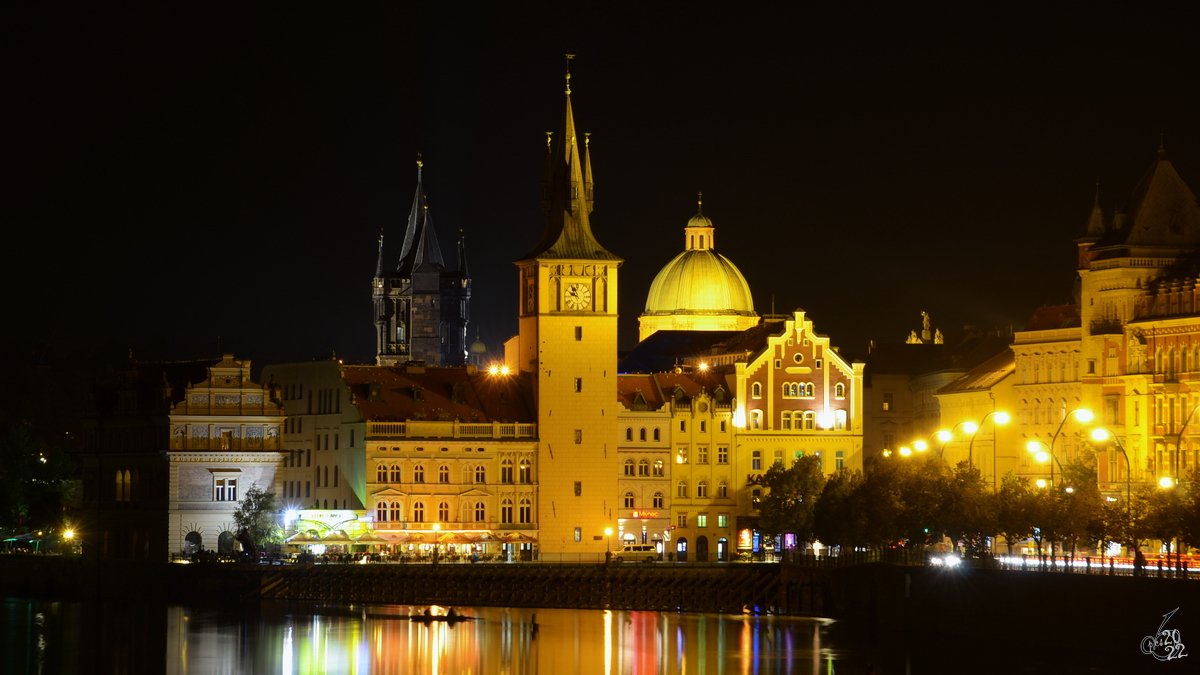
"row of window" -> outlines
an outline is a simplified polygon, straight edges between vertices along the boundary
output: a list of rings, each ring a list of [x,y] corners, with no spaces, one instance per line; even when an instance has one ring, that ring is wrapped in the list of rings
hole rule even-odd
[[[708,527],[708,514],[696,514],[696,528],[704,528]],[[721,528],[725,528],[729,527],[728,514],[718,514],[717,518],[716,527]],[[677,526],[680,528],[688,528],[688,513],[679,513],[677,516]]]
[[[316,467],[315,476],[316,487],[330,487],[330,478],[329,465],[322,467],[320,466]],[[337,487],[339,483],[340,471],[338,465],[333,465],[333,477],[332,486]]]
[[[481,452],[485,452],[485,448],[481,447],[475,448],[469,447],[465,447],[461,450],[464,452],[470,452],[474,451]],[[380,446],[374,450],[382,453],[388,451],[388,446]],[[414,447],[413,450],[417,452],[423,452],[427,449],[423,446],[419,447]],[[391,452],[399,452],[403,449],[400,447],[391,447]],[[441,447],[438,449],[442,452],[449,452],[450,448],[446,447]]]
[[[815,385],[811,383],[792,382],[792,383],[782,383],[782,396],[786,398],[812,398],[815,394]],[[754,382],[751,386],[751,394],[752,398],[762,398],[763,385],[759,382]],[[834,387],[834,397],[840,399],[845,398],[846,388],[844,383],[836,383]]]
[[[847,426],[847,412],[843,410],[833,410],[828,419],[822,422],[818,420],[818,414],[814,411],[784,411],[781,415],[781,429],[814,430],[818,425],[824,428],[832,428],[836,430],[845,430]],[[763,430],[763,410],[750,410],[749,415],[749,429],[754,430]]]
[[[653,475],[655,477],[660,477],[664,476],[664,463],[661,459],[653,463],[653,473],[651,473],[651,466],[647,459],[642,459],[637,462],[636,467],[633,459],[626,459],[623,464],[623,475],[629,477],[637,476],[646,477]]]
[[[522,459],[519,463],[516,482],[514,481],[514,466],[512,460],[506,458],[501,464],[500,483],[512,483],[517,482],[527,484],[532,482],[532,465],[528,460]],[[376,483],[403,483],[402,476],[402,467],[397,464],[386,465],[381,463],[377,466]],[[486,483],[486,467],[482,465],[464,467],[463,471],[464,483]],[[412,470],[413,476],[412,483],[425,483],[425,467],[421,464],[416,464]],[[450,483],[450,466],[442,464],[438,468],[438,483]]]
[[[311,481],[304,481],[304,491],[302,496],[300,489],[300,481],[285,481],[283,484],[283,498],[298,498],[303,497],[307,498],[311,497]]]
[[[695,498],[709,498],[709,493],[707,481],[701,480],[696,485]],[[677,484],[677,497],[686,499],[689,495],[689,486],[687,480],[680,480]],[[721,499],[728,498],[728,484],[724,481],[717,482],[715,498]]]
[[[762,471],[763,461],[763,451],[755,450],[751,454],[751,471]],[[835,452],[835,470],[840,470],[844,468],[844,464],[845,456],[844,451],[839,450]],[[773,453],[773,463],[782,466],[784,461],[784,450],[775,450]],[[807,454],[805,450],[796,450],[793,454],[793,465]],[[822,451],[817,450],[812,454],[818,459],[818,466],[823,467]],[[885,444],[888,440],[889,436],[885,434]]]
[[[382,523],[425,522],[426,508],[424,501],[416,501],[412,503],[411,521],[406,520],[403,503],[399,501],[381,501],[376,504],[375,513],[375,522]],[[506,498],[501,501],[500,510],[501,523],[506,524],[518,523],[523,524],[532,523],[532,501],[527,498],[521,498],[515,511],[518,520],[514,521],[514,504],[512,499]],[[473,514],[474,522],[487,522],[487,511],[485,502],[478,501],[464,505],[464,516]],[[451,510],[448,502],[442,501],[437,506],[437,522],[451,522]]]
[[[709,448],[706,446],[698,446],[696,453],[696,464],[707,465],[709,462]],[[717,464],[725,465],[729,463],[729,448],[726,446],[718,446],[717,453]],[[679,464],[686,464],[689,462],[688,447],[682,446],[677,449],[675,462]]]
[[[638,440],[642,442],[647,441],[647,428],[641,428],[638,433]],[[627,427],[625,431],[625,440],[631,442],[633,441],[633,431],[632,427]],[[652,435],[653,441],[660,441],[660,429],[655,427],[652,431]]]

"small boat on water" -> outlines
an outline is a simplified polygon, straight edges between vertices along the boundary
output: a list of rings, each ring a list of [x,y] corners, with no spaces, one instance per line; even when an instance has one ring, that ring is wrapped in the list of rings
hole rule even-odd
[[[469,621],[474,619],[474,617],[459,615],[410,615],[408,620],[415,622],[454,622]]]

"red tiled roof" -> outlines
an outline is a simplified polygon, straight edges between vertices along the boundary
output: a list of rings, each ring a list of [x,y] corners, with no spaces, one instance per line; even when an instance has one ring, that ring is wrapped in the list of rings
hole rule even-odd
[[[526,374],[494,376],[482,371],[469,374],[466,367],[447,368],[427,367],[423,369],[403,367],[361,366],[344,366],[343,376],[364,420],[402,421],[413,419],[474,421],[488,423],[496,421],[531,423],[536,421],[531,404],[530,376]],[[461,395],[458,401],[452,400],[456,384]],[[378,384],[378,396],[371,397],[372,384]],[[417,390],[413,387],[419,388],[421,401],[416,400]]]

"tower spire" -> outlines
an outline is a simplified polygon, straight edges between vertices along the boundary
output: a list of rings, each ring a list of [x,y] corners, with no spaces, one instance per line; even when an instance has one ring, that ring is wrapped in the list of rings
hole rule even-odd
[[[396,271],[403,276],[409,276],[416,265],[422,262],[432,262],[445,267],[441,252],[429,214],[428,199],[423,187],[423,162],[422,155],[418,153],[417,161],[418,175],[417,185],[399,260]]]
[[[458,249],[458,271],[461,276],[465,277],[469,277],[465,246],[465,235],[461,229],[459,230]]]
[[[384,230],[381,228],[378,241],[378,249],[377,264],[375,273],[375,277],[378,278],[383,276],[384,261]]]
[[[617,256],[608,251],[597,242],[591,230],[589,214],[592,210],[591,189],[592,176],[589,163],[581,147],[575,126],[571,99],[569,63],[575,55],[569,53],[564,112],[556,151],[552,143],[548,143],[548,169],[543,184],[547,188],[543,198],[543,206],[547,214],[547,222],[540,241],[530,252],[523,256],[523,260],[543,257],[610,260],[618,260]]]

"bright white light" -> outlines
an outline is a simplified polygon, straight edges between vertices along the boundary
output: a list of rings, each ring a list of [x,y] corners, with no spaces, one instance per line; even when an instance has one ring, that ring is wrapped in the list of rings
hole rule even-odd
[[[1075,415],[1077,420],[1081,422],[1086,423],[1090,422],[1094,419],[1094,415],[1091,411],[1084,409],[1080,409],[1075,411]]]
[[[1003,412],[998,412],[993,415],[994,422],[1000,424],[1007,424],[1011,419],[1010,414]]]
[[[500,370],[498,366],[494,365],[490,366],[488,370],[489,374],[494,375],[498,374]]]
[[[707,363],[701,362],[699,365],[699,369],[702,371],[706,371],[709,367]]]
[[[928,446],[926,442],[922,440],[918,440],[913,443],[915,449],[918,451],[924,451],[928,449]]]
[[[952,438],[952,433],[947,430],[939,430],[937,433],[937,438],[943,443],[949,442]]]
[[[284,515],[285,522],[289,523],[295,521],[298,516],[297,510],[293,509],[288,509]]]
[[[1105,429],[1101,428],[1097,428],[1092,430],[1091,435],[1094,440],[1099,441],[1106,441],[1109,436],[1109,432]]]
[[[900,447],[899,451],[901,455],[906,456],[910,455],[912,451],[907,447]]]
[[[1037,487],[1042,488],[1046,487],[1047,482],[1043,479],[1038,479],[1036,482]]]
[[[503,365],[500,369],[500,374],[503,375],[507,375],[511,372],[510,371],[509,367]]]
[[[1027,443],[1026,448],[1029,452],[1034,453],[1040,452],[1043,445],[1041,442],[1032,440]]]
[[[944,559],[944,564],[949,567],[957,566],[960,562],[960,560],[957,556],[953,555],[946,555]]]
[[[735,428],[745,428],[746,424],[744,411],[739,408],[734,413],[732,417],[732,423]]]
[[[973,422],[967,422],[962,425],[964,431],[968,434],[975,434],[978,430],[978,425]]]
[[[1068,493],[1072,493],[1074,492],[1074,488],[1072,487],[1066,487],[1065,490]]]
[[[1168,488],[1172,487],[1174,483],[1172,478],[1163,476],[1158,482],[1160,487],[1164,488]]]
[[[1050,454],[1044,451],[1040,451],[1034,456],[1038,462],[1047,462],[1050,458]]]
[[[833,426],[833,416],[831,412],[827,410],[825,410],[817,414],[817,422],[820,427],[824,429],[828,429]]]

